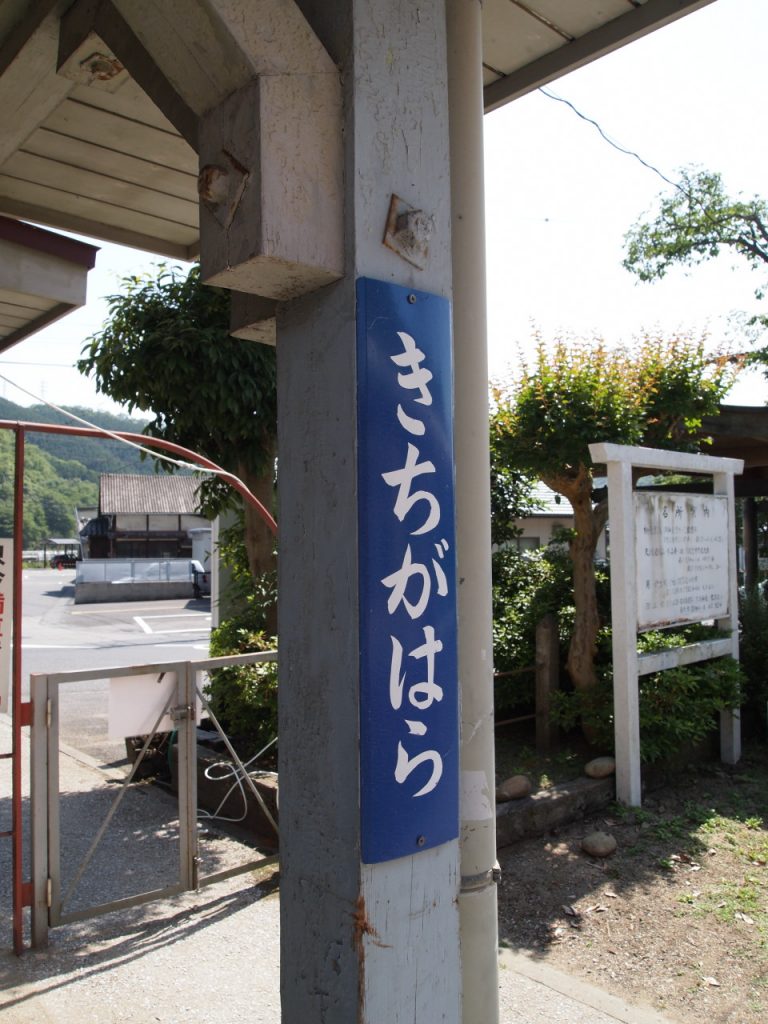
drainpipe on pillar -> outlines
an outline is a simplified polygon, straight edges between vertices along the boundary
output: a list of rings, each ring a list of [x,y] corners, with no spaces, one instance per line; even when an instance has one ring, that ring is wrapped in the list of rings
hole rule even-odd
[[[459,673],[461,692],[461,892],[459,902],[464,1024],[496,1024],[498,1020],[498,949],[493,698],[489,439],[488,420],[488,368],[486,335],[485,214],[483,179],[483,116],[481,6],[480,0],[447,0],[452,219],[456,498],[458,569]]]

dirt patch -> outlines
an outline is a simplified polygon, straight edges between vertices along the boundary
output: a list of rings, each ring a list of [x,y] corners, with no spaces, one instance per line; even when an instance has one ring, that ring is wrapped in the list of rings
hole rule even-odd
[[[630,1001],[644,1002],[678,1021],[714,1024],[764,1024],[768,1013],[768,748],[751,749],[737,768],[731,770],[716,764],[685,768],[652,793],[638,812],[612,807],[610,811],[500,851],[499,931],[501,943],[591,982]],[[619,843],[616,853],[602,862],[581,852],[582,837],[595,830],[610,832]]]

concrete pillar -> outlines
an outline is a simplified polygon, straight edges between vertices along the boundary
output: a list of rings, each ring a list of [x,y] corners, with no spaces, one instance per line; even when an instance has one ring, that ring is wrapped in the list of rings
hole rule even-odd
[[[483,158],[482,35],[480,0],[448,0],[448,31],[454,297],[456,511],[459,590],[459,675],[461,683],[461,884],[460,909],[464,1024],[498,1022],[498,947],[496,863],[494,709],[491,582],[490,490],[486,318],[485,217]]]
[[[398,377],[392,355],[405,355],[406,340],[395,342],[400,316],[435,308],[435,322],[421,321],[426,336],[434,325],[444,354],[451,352],[446,305],[451,296],[451,245],[445,19],[444,0],[340,0],[331,6],[302,2],[302,9],[341,68],[343,81],[345,277],[318,292],[278,306],[280,739],[281,885],[281,984],[283,1020],[309,1024],[458,1023],[460,1016],[458,787],[457,720],[451,750],[444,750],[449,793],[446,819],[409,833],[412,849],[378,859],[360,811],[376,820],[398,764],[401,739],[410,758],[437,708],[455,707],[456,679],[439,676],[445,699],[426,710],[414,709],[399,735],[367,705],[373,676],[394,708],[402,679],[412,680],[415,653],[407,647],[399,669],[394,658],[394,612],[387,618],[384,573],[370,574],[371,564],[402,566],[403,548],[377,543],[369,525],[381,511],[376,500],[360,511],[363,487],[382,479],[375,463],[398,430],[403,456],[411,440],[418,449],[428,408],[403,401],[403,416],[371,436],[366,402]],[[432,563],[443,558],[445,591],[455,590],[453,511],[444,505]],[[363,771],[380,723],[392,757],[382,776],[381,800]],[[360,277],[406,289],[393,295],[394,311],[377,324],[363,318],[379,285],[359,286]],[[420,549],[419,523],[432,517],[433,503],[422,495],[416,510],[403,515],[415,551]],[[359,364],[360,347],[373,330],[381,330],[382,366]],[[399,812],[378,822],[378,842],[398,837],[402,823]],[[422,763],[412,774],[425,789],[435,779]],[[421,583],[411,579],[405,599],[417,605]],[[426,471],[412,485],[422,493],[432,478]],[[381,664],[370,656],[379,644],[388,655]],[[385,609],[378,622],[370,616],[383,597]],[[455,629],[441,638],[455,648]],[[431,840],[443,830],[447,838],[432,847]],[[427,806],[410,792],[411,807]],[[398,493],[392,482],[389,513]],[[444,374],[430,385],[446,387]],[[420,360],[411,348],[411,369]]]

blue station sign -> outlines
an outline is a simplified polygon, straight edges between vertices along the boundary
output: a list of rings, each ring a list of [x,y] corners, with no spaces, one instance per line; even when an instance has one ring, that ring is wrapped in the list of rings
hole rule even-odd
[[[450,305],[446,298],[370,279],[357,282],[359,554],[360,628],[360,727],[362,860],[367,863],[383,862],[434,847],[458,837],[459,736],[453,444],[452,439],[452,355]]]

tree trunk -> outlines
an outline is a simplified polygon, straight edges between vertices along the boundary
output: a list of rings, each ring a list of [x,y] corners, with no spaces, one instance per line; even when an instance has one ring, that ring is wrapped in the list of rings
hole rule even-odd
[[[570,555],[573,567],[574,623],[566,666],[574,686],[577,691],[588,690],[596,685],[597,679],[594,664],[597,637],[600,624],[597,603],[594,562],[594,555],[599,534],[606,520],[606,509],[601,506],[593,510],[592,497],[592,474],[586,466],[581,465],[572,477],[543,478],[546,484],[567,497],[573,507],[575,535],[570,543]]]
[[[259,514],[252,506],[246,503],[244,511],[244,542],[251,574],[255,577],[276,570],[276,538]],[[271,513],[273,507],[274,493],[274,476],[270,459],[268,472],[257,476],[241,464],[238,468],[238,476]],[[268,609],[266,629],[271,636],[277,634],[277,611],[275,605]]]
[[[573,565],[574,623],[566,666],[576,691],[583,691],[595,687],[597,680],[594,664],[599,623],[594,566],[594,554],[597,541],[590,493],[569,496],[574,512],[575,535],[570,542],[570,553]]]

